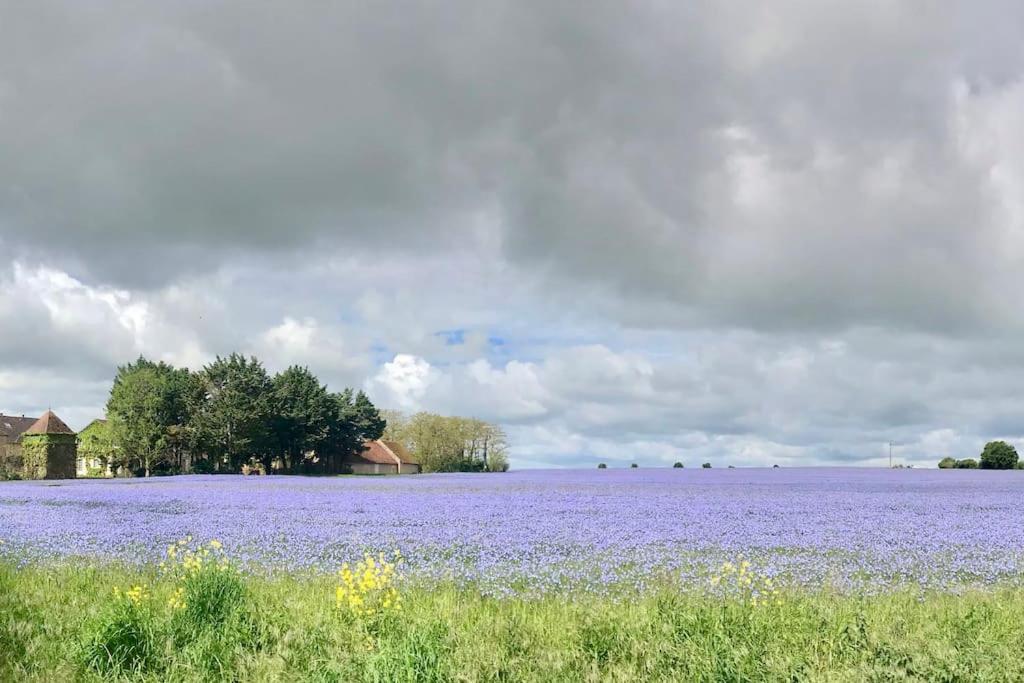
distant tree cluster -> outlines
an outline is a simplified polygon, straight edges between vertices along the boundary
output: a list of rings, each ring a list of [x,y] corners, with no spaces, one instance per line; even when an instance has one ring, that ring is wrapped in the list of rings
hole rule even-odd
[[[1024,469],[1024,463],[1019,458],[1015,448],[1004,441],[993,441],[986,444],[978,460],[971,458],[958,460],[951,457],[944,457],[938,464],[939,469],[994,469],[998,470],[1017,469]]]
[[[383,438],[401,443],[419,462],[424,472],[506,472],[509,466],[506,434],[500,426],[479,419],[441,415],[425,412],[408,415],[398,411],[383,411],[382,415],[387,422]]]
[[[258,359],[231,353],[196,372],[143,358],[118,368],[107,404],[110,466],[115,472],[145,476],[155,473],[237,472],[247,468],[262,468],[265,472],[306,473],[337,471],[343,458],[360,451],[365,440],[380,438],[385,429],[385,420],[365,394],[348,389],[333,394],[305,367],[294,366],[271,377]]]

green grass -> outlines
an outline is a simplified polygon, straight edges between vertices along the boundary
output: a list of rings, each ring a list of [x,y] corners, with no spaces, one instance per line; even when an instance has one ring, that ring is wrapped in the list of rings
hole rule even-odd
[[[625,600],[578,596],[493,600],[462,588],[410,589],[403,592],[403,611],[367,620],[344,615],[335,610],[332,577],[248,579],[227,571],[221,578],[206,575],[189,586],[188,608],[175,610],[166,604],[178,584],[151,571],[67,565],[18,569],[0,561],[0,681],[131,680],[172,681],[217,680],[254,681],[664,681],[1024,681],[1024,589],[962,595],[897,593],[878,596],[784,595],[781,606],[753,607],[741,601],[663,591]],[[150,597],[137,603],[114,597],[114,588],[127,589],[134,585],[147,585]]]

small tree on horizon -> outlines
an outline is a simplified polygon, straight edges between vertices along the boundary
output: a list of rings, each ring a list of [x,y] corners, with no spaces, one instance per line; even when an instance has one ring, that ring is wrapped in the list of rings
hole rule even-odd
[[[600,462],[597,466],[598,469],[607,469],[607,465],[606,464],[602,462],[601,464]]]
[[[684,467],[683,463],[677,461],[673,464],[673,468],[680,468],[678,469],[684,468]]]
[[[706,462],[702,464],[702,468],[704,469],[708,469],[712,468],[712,467],[711,463],[707,462]]]
[[[636,463],[632,463],[629,467],[633,469],[638,468],[638,464]]]
[[[956,467],[956,460],[953,458],[948,456],[939,461],[938,468],[943,469],[951,469]]]
[[[955,467],[959,469],[977,469],[979,466],[977,461],[968,457],[967,459],[962,459],[957,461]]]

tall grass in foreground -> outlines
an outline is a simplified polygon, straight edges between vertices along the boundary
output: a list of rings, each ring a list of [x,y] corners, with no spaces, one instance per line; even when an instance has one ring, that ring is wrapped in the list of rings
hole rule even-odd
[[[194,573],[77,566],[19,568],[0,562],[0,681],[126,680],[355,681],[716,681],[867,680],[1024,681],[1024,590],[962,595],[897,593],[873,597],[778,594],[754,605],[747,595],[729,598],[656,591],[630,601],[579,596],[556,598],[494,600],[457,587],[401,590],[401,609],[348,610],[349,589],[339,594],[337,577],[252,579],[209,563]],[[382,606],[390,587],[378,567],[367,598]],[[357,585],[365,567],[354,569]]]

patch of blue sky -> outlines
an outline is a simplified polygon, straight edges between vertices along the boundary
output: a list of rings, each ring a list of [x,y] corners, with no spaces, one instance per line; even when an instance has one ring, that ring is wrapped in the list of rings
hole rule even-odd
[[[443,338],[447,346],[455,346],[465,344],[465,336],[466,330],[462,329],[452,329],[450,330],[441,330],[435,333],[435,336]]]

